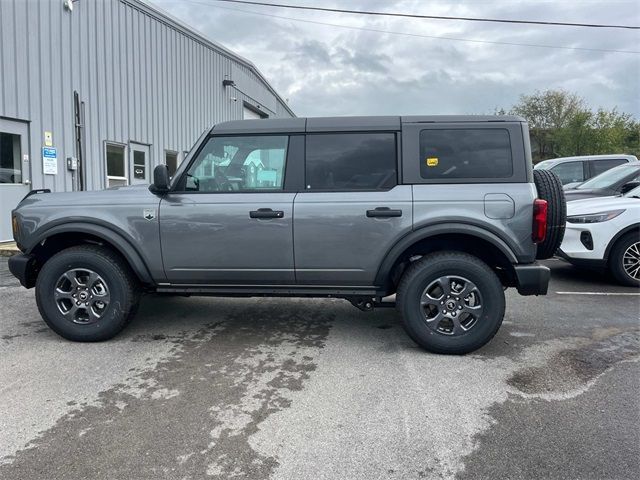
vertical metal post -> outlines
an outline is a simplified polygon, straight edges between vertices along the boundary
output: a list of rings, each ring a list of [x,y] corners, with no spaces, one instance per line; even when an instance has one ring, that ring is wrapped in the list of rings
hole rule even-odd
[[[84,190],[84,176],[83,153],[83,137],[82,133],[83,127],[81,111],[80,106],[79,95],[77,91],[74,91],[74,101],[75,123],[76,156],[77,160],[77,176],[78,190]]]

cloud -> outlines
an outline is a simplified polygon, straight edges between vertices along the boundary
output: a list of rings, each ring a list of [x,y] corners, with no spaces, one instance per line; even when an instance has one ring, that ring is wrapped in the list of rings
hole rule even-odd
[[[618,108],[640,119],[640,54],[570,50],[493,44],[389,34],[306,23],[264,16],[269,14],[362,28],[384,30],[436,37],[462,38],[486,41],[618,50],[639,50],[640,36],[636,31],[622,30],[443,21],[349,15],[249,6],[232,7],[210,0],[151,0],[157,5],[222,44],[253,61],[282,96],[290,99],[290,106],[299,116],[376,114],[425,114],[492,113],[496,107],[509,108],[521,94],[549,88],[562,88],[578,93],[593,107]],[[320,5],[341,8],[396,11],[428,14],[599,23],[640,24],[640,5],[634,0],[565,2],[525,0],[504,2],[492,1],[353,0],[348,3],[332,0]],[[316,5],[306,0],[282,0],[294,4]]]

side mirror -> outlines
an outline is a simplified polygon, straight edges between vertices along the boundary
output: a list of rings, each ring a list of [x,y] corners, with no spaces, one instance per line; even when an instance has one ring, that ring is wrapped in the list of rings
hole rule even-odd
[[[621,189],[621,194],[625,194],[639,186],[640,186],[640,181],[632,181],[623,185]]]
[[[170,181],[169,173],[167,165],[162,164],[154,167],[153,178],[153,183],[149,187],[150,191],[155,194],[163,194],[169,191],[169,187]]]

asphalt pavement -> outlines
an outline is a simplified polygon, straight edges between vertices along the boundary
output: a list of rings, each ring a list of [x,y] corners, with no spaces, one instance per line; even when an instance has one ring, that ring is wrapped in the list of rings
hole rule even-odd
[[[545,262],[553,269],[550,293],[545,297],[522,297],[509,289],[505,322],[496,337],[480,351],[460,357],[432,355],[421,350],[404,334],[395,309],[383,309],[364,313],[342,300],[189,298],[149,296],[143,299],[138,316],[120,336],[110,342],[83,344],[64,341],[48,329],[38,314],[33,291],[20,288],[6,270],[6,259],[0,258],[0,479],[8,479],[420,479],[640,479],[640,297],[637,289],[616,286],[606,275],[578,270],[558,259]]]

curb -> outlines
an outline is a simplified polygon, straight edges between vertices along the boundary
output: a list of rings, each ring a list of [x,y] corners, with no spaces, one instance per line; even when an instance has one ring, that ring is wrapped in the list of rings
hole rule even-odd
[[[21,253],[14,242],[3,242],[1,243],[0,244],[0,257],[10,257],[19,253]]]

